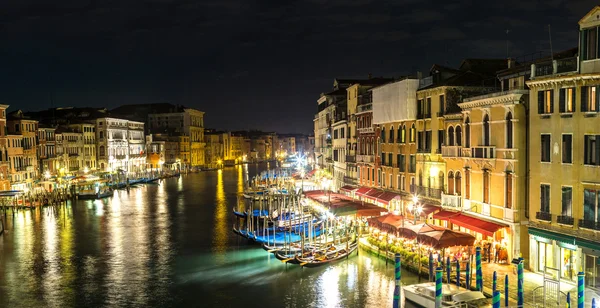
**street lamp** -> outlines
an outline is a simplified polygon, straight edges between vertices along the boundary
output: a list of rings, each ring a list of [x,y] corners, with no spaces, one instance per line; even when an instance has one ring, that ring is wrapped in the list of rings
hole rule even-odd
[[[86,166],[84,169],[84,173],[87,174],[89,172],[89,168]]]
[[[331,180],[326,178],[323,178],[321,182],[323,189],[327,191],[328,197],[328,202],[330,205],[330,195],[329,188],[331,184]]]
[[[50,177],[51,176],[49,171],[47,170],[44,175],[47,181],[49,179]]]
[[[417,216],[421,214],[423,210],[422,205],[418,202],[418,198],[416,195],[412,197],[412,204],[411,202],[408,206],[408,211],[412,213],[414,217],[414,225],[416,225],[417,221]]]
[[[217,162],[217,168],[221,168],[220,167],[222,163],[222,161],[220,158]]]

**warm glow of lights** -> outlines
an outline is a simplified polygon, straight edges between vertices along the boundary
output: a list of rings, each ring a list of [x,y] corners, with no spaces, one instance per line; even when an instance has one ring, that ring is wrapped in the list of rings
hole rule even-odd
[[[439,168],[435,166],[432,166],[430,169],[430,176],[433,177],[437,176],[439,172]]]
[[[412,201],[415,205],[418,201],[418,197],[417,196],[413,196],[412,199]]]

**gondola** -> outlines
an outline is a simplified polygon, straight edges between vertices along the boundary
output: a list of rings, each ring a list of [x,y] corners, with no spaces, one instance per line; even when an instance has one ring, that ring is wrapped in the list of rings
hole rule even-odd
[[[348,249],[345,244],[341,244],[337,246],[331,246],[326,252],[316,253],[309,257],[303,258],[297,256],[296,258],[299,264],[304,267],[316,267],[330,263],[344,258],[348,256],[357,249],[358,245],[356,242],[348,244]]]

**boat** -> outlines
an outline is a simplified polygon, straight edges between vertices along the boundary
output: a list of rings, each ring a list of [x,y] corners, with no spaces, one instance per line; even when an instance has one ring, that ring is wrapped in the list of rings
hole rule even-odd
[[[472,291],[454,284],[442,283],[442,306],[453,307],[477,307],[488,306],[489,304],[487,299],[483,293],[479,291]],[[422,307],[433,308],[435,307],[435,282],[424,283],[404,286],[403,289],[406,300],[408,300]]]
[[[301,257],[297,256],[296,258],[299,264],[304,267],[316,267],[337,261],[346,257],[356,250],[358,246],[357,242],[353,242],[351,243],[341,244],[337,246],[331,246],[325,251],[316,251],[308,257]]]
[[[77,198],[81,200],[99,199],[113,196],[114,192],[112,188],[110,188],[106,180],[90,180],[77,183]]]
[[[308,213],[301,213],[301,214],[293,212],[287,212],[277,216],[277,224],[278,228],[283,229],[290,228],[288,227],[304,223],[313,219],[312,214]],[[274,212],[274,217],[276,214]]]

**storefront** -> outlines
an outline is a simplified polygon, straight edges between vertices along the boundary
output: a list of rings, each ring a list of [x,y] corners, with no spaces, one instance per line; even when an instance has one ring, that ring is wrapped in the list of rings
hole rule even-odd
[[[600,244],[587,240],[546,230],[531,227],[529,228],[530,242],[530,269],[536,272],[549,274],[556,278],[573,282],[577,282],[577,273],[584,268],[586,282],[586,286],[598,289],[600,289]]]

